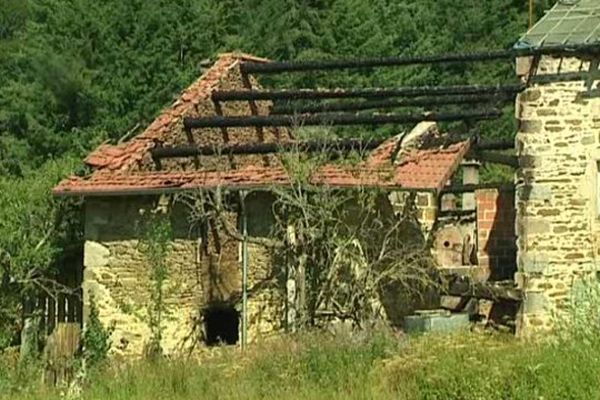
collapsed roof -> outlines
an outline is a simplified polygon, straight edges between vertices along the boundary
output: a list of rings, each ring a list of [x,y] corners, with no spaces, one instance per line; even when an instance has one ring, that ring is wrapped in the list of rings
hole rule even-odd
[[[87,177],[72,176],[55,187],[53,193],[59,196],[107,196],[163,193],[191,189],[225,187],[232,189],[267,188],[271,186],[289,184],[291,177],[276,154],[221,155],[194,157],[157,164],[151,150],[163,147],[244,145],[259,143],[296,143],[292,130],[276,126],[188,128],[184,123],[185,118],[269,116],[272,104],[269,100],[220,102],[213,99],[215,91],[234,90],[255,90],[260,88],[255,79],[242,72],[240,65],[245,62],[264,63],[269,61],[248,55],[227,53],[221,55],[213,66],[200,78],[184,91],[176,101],[159,115],[145,131],[126,142],[116,145],[104,144],[91,153],[84,161],[93,171]],[[402,151],[398,158],[398,150],[402,136],[387,140],[368,154],[366,160],[356,165],[330,164],[319,167],[309,178],[311,184],[344,188],[360,186],[407,190],[441,190],[459,166],[470,147],[470,141],[437,141],[434,145],[425,142]]]

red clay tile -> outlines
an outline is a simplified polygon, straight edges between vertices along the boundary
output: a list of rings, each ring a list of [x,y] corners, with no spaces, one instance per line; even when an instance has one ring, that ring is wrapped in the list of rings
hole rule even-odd
[[[285,185],[291,182],[286,170],[280,167],[273,168],[252,166],[228,171],[203,170],[184,172],[142,172],[134,173],[120,172],[110,173],[100,171],[88,178],[72,177],[61,182],[53,191],[58,195],[80,195],[123,194],[158,189],[186,189],[223,187],[240,189],[251,187],[269,188],[275,185]],[[310,183],[335,187],[377,187],[389,189],[440,190],[456,169],[469,148],[469,142],[460,142],[445,149],[427,150],[414,150],[396,166],[336,165],[324,165],[311,176]]]

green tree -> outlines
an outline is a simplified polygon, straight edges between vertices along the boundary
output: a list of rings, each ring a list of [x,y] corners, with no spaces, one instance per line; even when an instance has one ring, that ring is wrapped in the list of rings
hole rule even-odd
[[[50,194],[51,187],[73,168],[74,163],[68,160],[57,162],[51,161],[35,172],[27,172],[23,178],[16,179],[0,176],[0,348],[9,344],[17,332],[18,325],[16,322],[20,316],[22,300],[41,292],[53,294],[58,288],[54,281],[54,262],[58,253],[65,249],[67,243],[76,243],[80,236],[73,228],[78,225],[72,223],[73,209],[64,202],[53,199]]]

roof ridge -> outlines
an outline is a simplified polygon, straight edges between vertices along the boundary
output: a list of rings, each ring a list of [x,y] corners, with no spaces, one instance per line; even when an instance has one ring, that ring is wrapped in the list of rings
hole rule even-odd
[[[221,77],[233,68],[245,57],[253,57],[248,55],[234,55],[234,53],[219,54],[217,61],[197,79],[190,85],[180,92],[179,97],[167,107],[163,108],[156,118],[147,126],[145,130],[127,141],[116,145],[108,144],[101,144],[85,158],[84,162],[90,166],[99,170],[105,169],[120,170],[128,168],[143,158],[146,153],[154,144],[156,140],[160,140],[165,132],[174,124],[178,123],[186,112],[200,102],[200,100],[208,98],[219,82]]]

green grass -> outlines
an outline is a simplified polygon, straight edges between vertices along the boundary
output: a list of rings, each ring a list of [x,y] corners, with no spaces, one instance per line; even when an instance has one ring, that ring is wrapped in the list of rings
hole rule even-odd
[[[493,334],[464,333],[448,336],[397,337],[389,333],[351,336],[334,336],[323,333],[313,333],[295,337],[283,338],[252,346],[244,355],[238,349],[226,348],[215,351],[212,357],[199,360],[166,360],[159,362],[134,362],[108,365],[103,369],[89,374],[81,397],[85,399],[280,399],[512,399],[600,399],[600,340],[588,340],[582,336],[557,339],[553,341],[533,342],[520,341],[512,337]],[[4,369],[0,376],[0,398],[23,399],[61,399],[61,389],[48,389],[39,384],[39,372]]]
[[[464,332],[451,335],[399,336],[389,331],[334,335],[326,332],[315,332],[294,336],[284,336],[252,345],[244,353],[233,347],[219,348],[198,359],[118,362],[114,360],[100,368],[89,372],[81,388],[80,397],[84,399],[146,400],[161,399],[303,399],[494,400],[522,399],[551,400],[600,400],[600,284],[579,285],[565,315],[556,320],[556,329],[552,334],[538,335],[536,341],[519,340],[509,335]],[[19,367],[17,354],[0,353],[0,399],[58,399],[70,397],[66,388],[48,388],[41,384],[41,369],[34,363]]]

